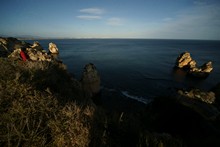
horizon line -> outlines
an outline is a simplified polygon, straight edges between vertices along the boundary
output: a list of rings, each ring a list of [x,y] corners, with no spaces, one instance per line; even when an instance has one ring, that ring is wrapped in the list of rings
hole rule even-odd
[[[11,36],[4,35],[0,36],[0,37],[4,37],[6,38],[11,37],[16,38],[20,40],[46,40],[53,39],[57,40],[66,39],[138,39],[142,40],[146,39],[147,41],[147,39],[152,40],[190,40],[211,41],[220,41],[220,39],[204,39],[188,38],[190,39],[182,38],[151,38],[135,37],[43,37],[35,36],[37,37],[33,36],[27,37],[15,36]]]

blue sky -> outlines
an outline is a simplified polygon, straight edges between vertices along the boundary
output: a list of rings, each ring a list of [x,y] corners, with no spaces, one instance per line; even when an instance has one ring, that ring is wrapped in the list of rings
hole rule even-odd
[[[220,40],[220,0],[2,0],[1,3],[0,15],[1,19],[0,24],[0,35],[13,36],[22,36],[27,35],[34,36],[60,38],[143,38],[178,39],[203,39]]]

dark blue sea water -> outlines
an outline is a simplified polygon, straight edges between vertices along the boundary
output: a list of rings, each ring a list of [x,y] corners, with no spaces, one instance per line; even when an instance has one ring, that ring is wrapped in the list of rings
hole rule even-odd
[[[177,88],[187,88],[191,87],[200,88],[204,90],[208,90],[219,82],[220,82],[220,41],[185,40],[165,40],[143,39],[67,39],[63,40],[38,40],[46,50],[50,42],[54,42],[58,47],[60,51],[60,57],[67,66],[69,71],[79,80],[84,66],[84,65],[91,62],[95,64],[101,76],[103,91],[102,97],[107,97],[113,94],[113,96],[132,98],[146,103],[154,97],[164,95],[170,95]],[[214,70],[206,80],[196,80],[188,78],[175,79],[173,73],[173,69],[177,56],[184,51],[189,51],[193,59],[196,60],[199,66],[208,61],[213,61]],[[34,42],[29,40],[28,42],[32,43]]]

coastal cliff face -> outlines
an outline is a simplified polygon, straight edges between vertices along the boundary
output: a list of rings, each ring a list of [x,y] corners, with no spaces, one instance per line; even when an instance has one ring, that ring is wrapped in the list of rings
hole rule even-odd
[[[82,146],[89,146],[91,135],[91,129],[94,123],[94,116],[96,107],[90,98],[84,97],[82,87],[80,82],[72,77],[70,75],[66,69],[66,66],[60,61],[55,59],[44,50],[38,42],[36,42],[32,45],[18,40],[14,38],[1,38],[0,51],[0,72],[1,70],[0,79],[0,146]],[[27,59],[24,61],[21,55],[22,50],[25,54]]]

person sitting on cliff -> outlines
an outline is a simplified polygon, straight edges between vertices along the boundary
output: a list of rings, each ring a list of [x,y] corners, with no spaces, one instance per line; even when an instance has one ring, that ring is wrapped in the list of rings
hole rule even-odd
[[[27,56],[24,51],[25,51],[25,48],[21,48],[20,55],[23,61],[26,61],[27,60]]]

